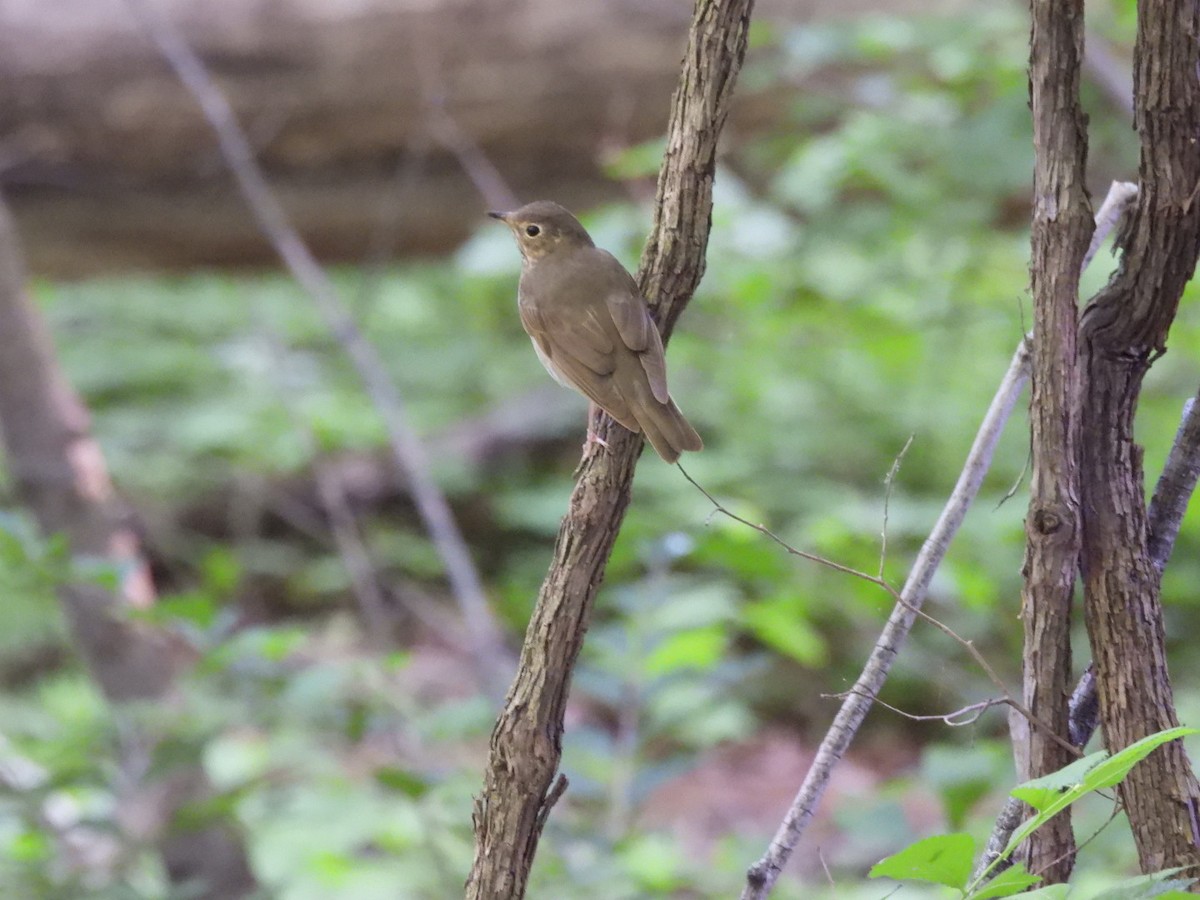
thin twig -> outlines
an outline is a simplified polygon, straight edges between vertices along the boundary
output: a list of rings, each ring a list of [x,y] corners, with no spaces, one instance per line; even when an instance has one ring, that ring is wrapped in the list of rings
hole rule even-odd
[[[921,551],[900,594],[906,602],[896,604],[855,686],[855,693],[846,698],[820,745],[805,779],[763,857],[750,867],[741,900],[765,900],[810,820],[833,772],[872,705],[916,617],[913,611],[923,603],[930,582],[980,488],[1001,433],[1028,378],[1029,344],[1022,340],[984,418],[955,487],[934,528]]]
[[[1032,460],[1032,456],[1031,452],[1027,452],[1022,468],[1008,490],[1004,494],[997,503],[995,509],[998,509],[1015,496],[1028,473]],[[1025,341],[1031,340],[1030,335],[1026,334]]]
[[[767,536],[790,554],[813,562],[843,574],[852,576],[872,584],[886,591],[897,605],[905,608],[914,616],[926,621],[966,649],[992,682],[1004,696],[1006,702],[1066,749],[1076,752],[1073,746],[1059,736],[1024,705],[1011,696],[1002,680],[972,641],[962,637],[946,624],[926,612],[898,591],[884,579],[794,547],[761,524],[755,524],[731,512],[718,501],[686,472],[680,464],[676,463],[684,477],[713,503],[715,513],[722,514]],[[877,699],[875,694],[868,695],[854,690],[845,692],[847,696],[857,693],[866,698]]]
[[[890,501],[895,479],[899,472],[902,461],[913,443],[915,435],[910,435],[894,460],[885,478],[885,487],[881,536],[881,543],[878,575],[881,580],[884,576],[884,570],[887,553],[889,515]]]
[[[381,649],[386,649],[393,643],[389,638],[391,623],[384,595],[369,554],[360,534],[354,513],[348,498],[341,470],[318,460],[318,442],[311,426],[300,413],[288,392],[276,380],[273,384],[279,402],[292,422],[294,432],[302,443],[305,453],[314,460],[314,475],[318,499],[326,514],[327,527],[351,584],[353,594],[358,605],[367,642]],[[266,322],[261,322],[261,330],[267,347],[272,371],[281,371],[285,365],[286,349],[282,336]]]
[[[465,627],[472,637],[473,657],[482,683],[496,693],[511,665],[499,627],[492,614],[479,576],[448,503],[431,474],[424,448],[409,422],[405,405],[378,353],[353,320],[328,275],[315,260],[271,190],[230,105],[178,28],[147,0],[125,0],[130,10],[198,103],[216,135],[223,155],[260,227],[298,283],[309,294],[327,326],[351,360],[367,392],[385,424],[395,460],[408,479],[419,514],[443,562],[451,589],[462,611]]]
[[[988,710],[1001,705],[1013,705],[1010,697],[992,698],[972,704],[946,714],[913,714],[898,708],[876,697],[867,699],[909,720],[918,722],[931,721],[940,721],[950,727],[961,727],[973,724]],[[856,691],[852,690],[829,695],[821,695],[827,698],[844,699]]]
[[[414,41],[411,48],[429,136],[453,156],[490,209],[506,211],[520,207],[519,200],[499,170],[484,152],[476,140],[465,131],[447,108],[446,82],[440,61],[434,58],[427,43]]]
[[[765,526],[751,521],[734,513],[726,507],[701,485],[677,461],[676,466],[688,482],[707,498],[714,507],[709,519],[714,515],[721,514],[760,533],[774,542],[789,554],[810,561],[834,571],[860,579],[894,593],[894,589],[884,579],[795,547],[787,542]]]
[[[1095,217],[1095,229],[1082,262],[1081,271],[1086,270],[1106,238],[1138,195],[1138,187],[1134,183],[1113,181]]]

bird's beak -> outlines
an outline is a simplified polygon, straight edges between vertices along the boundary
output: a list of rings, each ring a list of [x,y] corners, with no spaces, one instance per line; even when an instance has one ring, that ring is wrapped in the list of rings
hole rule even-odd
[[[486,214],[492,218],[507,222],[508,217],[511,213],[505,212],[490,211]]]

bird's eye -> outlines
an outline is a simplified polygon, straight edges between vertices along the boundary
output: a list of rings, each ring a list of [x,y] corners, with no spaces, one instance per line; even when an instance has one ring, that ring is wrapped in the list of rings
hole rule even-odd
[[[525,228],[525,233],[530,237],[537,237],[541,232],[540,226],[531,224]]]

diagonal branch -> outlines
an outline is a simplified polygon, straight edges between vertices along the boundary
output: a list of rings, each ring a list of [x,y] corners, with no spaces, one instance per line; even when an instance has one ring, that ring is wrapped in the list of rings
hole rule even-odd
[[[885,681],[898,652],[918,616],[930,584],[981,485],[994,455],[995,447],[1027,379],[1030,353],[1027,341],[1022,340],[980,426],[954,490],[912,568],[897,602],[860,676],[842,704],[815,755],[807,775],[763,857],[750,867],[740,900],[765,900],[813,815],[836,765],[840,762]]]
[[[127,5],[197,102],[215,132],[224,157],[260,227],[298,283],[309,294],[326,325],[350,359],[366,391],[383,420],[398,469],[407,477],[418,512],[445,568],[450,587],[460,607],[471,642],[481,683],[489,688],[510,669],[500,629],[491,612],[479,575],[446,498],[432,477],[426,452],[409,422],[404,400],[389,376],[378,352],[359,328],[330,279],[309,251],[271,190],[230,105],[180,31],[149,0],[126,0]]]
[[[560,759],[564,712],[573,669],[600,582],[630,498],[630,486],[643,441],[603,416],[599,429],[609,448],[589,445],[556,542],[553,559],[530,620],[516,677],[494,730],[483,789],[475,804],[475,856],[465,895],[474,900],[522,897],[547,809],[557,795],[550,792]],[[731,95],[745,53],[752,0],[697,0],[678,86],[672,104],[665,156],[660,172],[653,227],[638,274],[639,285],[658,317],[665,340],[701,278],[709,232],[717,142],[730,107]]]

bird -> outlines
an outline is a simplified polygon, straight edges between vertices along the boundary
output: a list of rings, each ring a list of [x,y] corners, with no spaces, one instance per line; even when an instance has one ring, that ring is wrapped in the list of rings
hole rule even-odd
[[[665,462],[675,464],[683,451],[699,451],[703,441],[674,402],[668,391],[664,351],[660,334],[634,278],[613,255],[597,246],[574,214],[555,202],[541,199],[509,212],[488,212],[489,216],[505,223],[513,232],[523,261],[518,290],[518,311],[523,325],[543,366],[557,382],[580,393],[631,432],[642,433]],[[605,443],[591,431],[590,407],[588,442]]]

